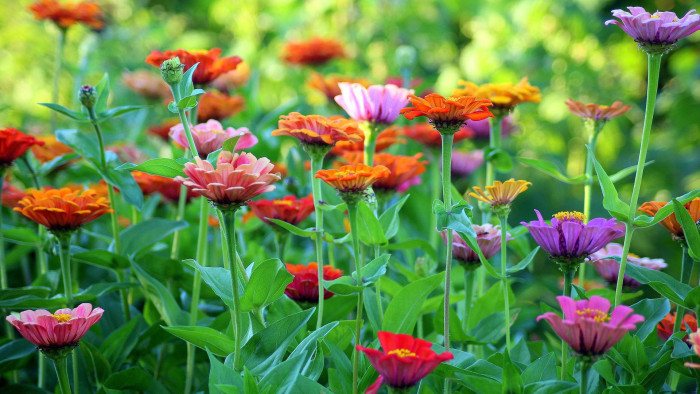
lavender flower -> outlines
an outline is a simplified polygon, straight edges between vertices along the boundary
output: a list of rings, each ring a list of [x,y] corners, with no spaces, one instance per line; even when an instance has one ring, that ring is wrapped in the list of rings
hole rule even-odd
[[[472,225],[477,237],[477,243],[482,252],[487,259],[498,254],[501,249],[501,233],[500,226],[494,226],[490,224]],[[457,232],[453,232],[454,235],[452,247],[454,258],[466,269],[473,269],[478,268],[481,263],[478,256],[458,234]],[[446,231],[442,231],[441,235],[446,244]],[[513,240],[507,232],[507,241]]]
[[[490,126],[489,119],[475,121],[469,120],[466,123],[466,127],[472,131],[474,139],[484,140],[488,141],[490,137],[490,132],[491,128]],[[511,134],[517,131],[517,127],[514,122],[510,116],[504,116],[501,121],[501,130],[502,138]]]
[[[483,164],[484,160],[484,154],[483,150],[473,150],[475,151],[467,152],[453,151],[452,155],[451,171],[454,176],[467,176]]]
[[[367,121],[375,123],[390,124],[394,122],[399,115],[399,111],[407,105],[409,100],[408,95],[413,94],[413,90],[403,89],[391,84],[387,85],[373,85],[368,88],[356,83],[351,84],[344,82],[338,84],[342,93],[335,97],[335,101],[347,112],[350,117],[359,122],[363,121]]]
[[[616,24],[636,41],[640,44],[640,48],[650,52],[660,51],[662,53],[666,51],[679,40],[690,35],[700,29],[700,15],[696,14],[694,10],[690,10],[680,21],[674,12],[657,12],[651,14],[641,7],[628,7],[629,12],[618,9],[612,11],[613,16],[621,20],[607,20],[604,25]]]
[[[597,271],[609,284],[614,285],[617,283],[620,265],[619,262],[613,259],[607,259],[604,257],[615,256],[622,256],[623,246],[617,243],[611,243],[591,255],[592,263]],[[628,257],[628,263],[655,270],[660,270],[668,266],[663,259],[657,259],[643,258],[630,253]],[[641,284],[625,274],[623,281],[623,285],[627,287],[637,287]]]

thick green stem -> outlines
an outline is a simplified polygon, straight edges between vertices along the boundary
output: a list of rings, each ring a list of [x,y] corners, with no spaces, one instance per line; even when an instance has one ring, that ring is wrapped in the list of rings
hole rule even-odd
[[[573,279],[575,275],[575,270],[569,270],[564,273],[563,295],[567,297],[571,297],[571,291],[572,287]],[[561,380],[566,380],[567,374],[567,364],[569,356],[568,355],[568,345],[566,341],[562,340],[562,351]]]
[[[353,248],[355,259],[355,269],[358,286],[362,284],[362,266],[363,262],[361,256],[361,252],[358,230],[358,212],[356,202],[347,202]],[[355,334],[355,346],[360,345],[360,336],[363,323],[362,312],[363,314],[363,290],[358,291],[356,315]],[[357,394],[359,389],[358,385],[359,379],[359,351],[355,347],[353,361],[353,394]]]
[[[59,30],[56,51],[56,55],[54,67],[53,89],[52,92],[52,103],[58,104],[60,74],[62,65],[62,61],[63,49],[65,44],[66,38],[66,29],[60,27]],[[54,110],[51,113],[51,130],[54,131],[56,130],[56,124],[57,114]]]
[[[585,123],[589,136],[588,143],[590,150],[587,150],[587,156],[585,170],[584,175],[585,173],[586,178],[584,186],[584,205],[583,209],[584,219],[584,223],[587,223],[590,217],[590,211],[593,180],[593,152],[595,151],[598,135],[598,130],[596,130],[596,122],[592,120],[587,120]],[[582,264],[580,267],[579,276],[579,284],[583,286],[585,279],[585,274],[586,264]]]
[[[183,220],[187,199],[187,187],[181,184],[177,208],[176,218],[177,222]],[[177,230],[173,237],[173,242],[171,250],[170,258],[175,260],[178,259],[179,251],[179,246],[181,235],[181,231]]]
[[[633,223],[637,209],[637,204],[640,192],[647,152],[650,140],[652,122],[658,87],[661,60],[662,54],[648,54],[648,81],[646,106],[642,136],[634,183],[630,203],[630,208],[628,217],[626,234],[624,243],[627,247],[622,253],[615,296],[615,306],[621,305],[622,287],[631,240],[633,233]]]
[[[489,118],[490,129],[489,140],[489,149],[492,151],[497,150],[501,148],[501,133],[502,115],[496,114],[493,118]],[[485,185],[487,186],[492,185],[495,180],[495,169],[491,161],[486,158],[486,178]],[[490,207],[485,203],[479,201],[479,207],[482,212],[482,224],[486,224],[490,221],[491,213]]]
[[[320,202],[322,198],[321,180],[315,177],[316,172],[322,169],[325,153],[323,154],[309,154],[311,162],[311,179],[316,221],[315,248],[318,271],[318,281],[319,291],[317,317],[317,330],[321,327],[323,322],[324,302],[323,253],[323,234],[324,230],[323,217],[323,212],[320,206]]]
[[[431,148],[429,151],[431,165],[429,166],[430,174],[430,191],[431,195],[430,204],[439,199],[441,190],[440,165],[438,161],[436,150]],[[437,217],[433,214],[430,219],[431,221],[431,229],[429,239],[430,243],[438,252],[441,248],[439,233],[436,229],[437,225]]]
[[[683,246],[682,251],[681,279],[681,283],[688,284],[690,280],[690,273],[692,266],[692,259],[688,258],[687,253],[687,246]],[[685,312],[685,308],[679,305],[677,308],[674,324],[673,333],[679,332],[681,328],[683,319]]]
[[[288,233],[284,230],[278,229],[273,229],[274,241],[277,254],[279,260],[284,262],[285,249],[286,243],[288,237]]]
[[[377,124],[369,121],[363,129],[365,133],[364,150],[364,164],[369,166],[373,166],[373,160],[375,152],[376,142],[379,132]]]
[[[64,289],[64,294],[66,298],[66,302],[68,309],[73,307],[72,281],[70,259],[71,261],[70,248],[70,244],[71,234],[64,234],[58,237],[59,243],[59,256]]]
[[[65,357],[60,360],[54,360],[54,364],[58,379],[59,386],[62,394],[72,394],[72,390],[70,385],[68,371],[67,361],[67,357]]]
[[[446,212],[451,213],[452,207],[451,165],[452,151],[454,136],[453,134],[441,134],[442,148],[442,181],[443,201]],[[444,336],[444,345],[445,351],[449,351],[450,347],[449,322],[450,301],[451,273],[453,235],[453,231],[447,231],[446,240],[445,278],[444,289],[444,303],[443,314],[444,324],[443,328]],[[447,377],[445,380],[445,393],[451,393],[451,381]]]
[[[506,352],[509,352],[511,347],[510,330],[510,321],[509,290],[507,268],[507,249],[506,245],[507,241],[507,214],[503,214],[498,216],[501,229],[501,272],[504,295],[504,312],[506,340]]]
[[[73,382],[73,386],[76,393],[80,393],[79,383],[78,372],[79,372],[78,368],[77,349],[71,352],[72,370]]]
[[[383,307],[381,291],[380,280],[375,281],[376,298],[380,321],[383,321],[384,315],[383,311]],[[374,259],[378,258],[381,253],[381,249],[379,245],[374,245]]]
[[[469,318],[471,310],[472,304],[473,294],[474,288],[475,270],[466,269],[464,270],[465,290],[465,296],[464,313],[463,328],[465,333],[468,332],[469,326]]]
[[[240,310],[240,300],[238,275],[238,265],[235,260],[237,253],[235,227],[235,209],[220,210],[224,219],[220,223],[220,228],[224,242],[227,251],[230,270],[230,278],[232,287],[234,308],[230,309],[231,315],[231,320],[234,330],[235,342],[233,366],[234,370],[240,372],[241,368],[240,352],[242,345],[242,328]]]
[[[180,108],[179,113],[179,117],[184,129],[190,150],[194,158],[199,156],[198,151],[193,139],[190,127],[190,123],[184,110]]]
[[[38,368],[37,385],[40,389],[44,389],[45,387],[46,364],[46,359],[40,352],[38,355]]]
[[[581,362],[580,379],[579,385],[580,389],[580,394],[587,394],[588,390],[588,377],[590,368],[590,364],[586,362]]]

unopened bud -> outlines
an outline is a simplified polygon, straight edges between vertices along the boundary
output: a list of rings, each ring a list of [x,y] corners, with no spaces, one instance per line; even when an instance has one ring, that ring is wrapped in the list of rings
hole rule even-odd
[[[183,76],[184,64],[181,63],[178,57],[174,57],[165,61],[161,65],[161,74],[164,81],[170,85],[177,85],[182,80]]]
[[[400,45],[396,50],[395,55],[395,59],[397,66],[401,69],[411,69],[415,65],[417,54],[415,48],[411,46],[405,45]]]
[[[79,99],[82,105],[88,108],[92,108],[95,104],[97,100],[97,91],[93,86],[89,85],[84,85],[80,88],[79,95]]]

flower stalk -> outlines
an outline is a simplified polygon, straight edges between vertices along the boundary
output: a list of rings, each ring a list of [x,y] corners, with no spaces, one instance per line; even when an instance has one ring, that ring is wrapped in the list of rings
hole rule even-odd
[[[585,176],[584,193],[584,204],[583,211],[585,225],[590,217],[590,211],[592,191],[593,181],[593,154],[595,150],[599,133],[602,127],[599,127],[597,122],[592,119],[586,119],[585,124],[588,134],[588,145],[591,150],[587,150],[587,155],[585,168],[584,172]],[[579,270],[579,283],[583,285],[585,278],[585,274],[586,264],[581,264]]]
[[[443,200],[444,206],[447,212],[451,212],[452,203],[451,198],[451,159],[454,134],[441,134],[442,140],[442,182]],[[446,243],[448,246],[446,251],[445,270],[444,299],[444,308],[443,312],[444,320],[444,346],[446,351],[449,351],[450,345],[449,331],[450,291],[451,280],[450,275],[451,271],[452,255],[453,231],[448,231],[446,236],[447,240]]]
[[[688,247],[684,245],[682,249],[681,276],[681,282],[685,284],[689,284],[691,274],[692,266],[692,259],[688,258]],[[678,305],[673,329],[673,333],[676,333],[680,331],[682,324],[683,318],[685,314],[685,308],[679,305]]]
[[[309,154],[311,162],[311,174],[312,190],[314,205],[316,224],[316,232],[314,240],[316,257],[318,268],[319,294],[318,303],[317,330],[322,326],[324,306],[324,292],[321,290],[324,289],[323,268],[324,259],[323,258],[323,212],[320,206],[322,197],[321,180],[314,176],[323,166],[323,161],[327,153],[328,149],[321,149],[317,151],[308,148],[307,153]]]
[[[348,210],[353,249],[355,260],[356,281],[358,286],[362,286],[362,265],[361,250],[358,229],[358,210],[356,201],[346,201]],[[355,321],[356,321],[355,328],[355,342],[357,346],[360,342],[361,330],[363,323],[362,315],[363,311],[363,290],[358,291],[356,314]],[[359,374],[359,350],[355,347],[353,361],[353,394],[357,394],[358,390]],[[324,294],[320,290],[319,294]]]
[[[491,151],[496,150],[501,148],[501,125],[503,116],[500,111],[494,111],[494,117],[489,119],[490,126],[489,143],[489,147]],[[491,185],[495,180],[495,169],[491,161],[486,158],[486,185]],[[482,211],[482,224],[490,223],[491,211],[487,205],[483,203],[480,203],[480,207]],[[480,279],[484,277],[483,274]]]
[[[463,328],[464,332],[467,332],[469,328],[469,318],[471,310],[474,290],[474,283],[476,275],[475,274],[475,270],[465,268],[464,272],[465,288],[465,296],[466,294],[464,309],[464,315]]]
[[[510,314],[508,277],[507,268],[507,249],[506,245],[508,236],[507,231],[507,220],[508,214],[507,209],[498,214],[499,223],[501,228],[501,273],[503,285],[504,297],[504,315],[505,323],[506,345],[505,351],[509,352],[511,347],[510,324]]]
[[[228,209],[220,209],[224,220],[220,222],[220,228],[222,236],[222,241],[228,254],[228,262],[230,269],[230,276],[232,288],[234,308],[230,309],[231,315],[231,320],[234,331],[235,341],[235,347],[233,359],[233,367],[235,371],[240,371],[241,367],[241,360],[240,356],[242,345],[242,331],[240,311],[240,300],[238,274],[238,266],[236,261],[237,249],[235,229],[235,213],[239,207],[232,207]]]
[[[561,268],[567,267],[564,273],[563,295],[567,297],[571,297],[571,292],[573,280],[576,270],[571,268],[564,265],[560,265]],[[568,353],[569,348],[566,340],[562,339],[562,351],[561,380],[566,380],[567,374],[566,370],[569,356]]]
[[[72,394],[72,390],[70,385],[68,373],[67,357],[62,357],[54,360],[54,366],[57,374],[59,386],[61,390],[62,394]]]
[[[65,233],[57,236],[59,243],[59,255],[64,291],[64,295],[66,298],[66,303],[68,307],[72,307],[73,303],[71,265],[70,245],[71,233]]]

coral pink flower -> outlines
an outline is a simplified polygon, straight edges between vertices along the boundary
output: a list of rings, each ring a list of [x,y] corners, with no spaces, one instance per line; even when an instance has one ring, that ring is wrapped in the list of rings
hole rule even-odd
[[[232,153],[228,151],[222,151],[218,157],[216,169],[210,162],[195,157],[195,163],[185,163],[184,173],[190,178],[176,177],[175,180],[208,199],[220,209],[238,208],[257,195],[276,189],[272,184],[281,179],[278,173],[272,173],[274,166],[267,157],[258,159],[250,153]]]
[[[367,389],[366,393],[376,393],[384,382],[393,389],[406,389],[414,386],[443,362],[455,358],[451,352],[435,353],[431,348],[432,344],[427,341],[404,334],[396,334],[379,330],[377,334],[383,352],[375,349],[367,348],[357,345],[357,350],[364,352],[372,365],[380,375],[376,382]]]
[[[95,323],[101,318],[104,311],[100,308],[93,309],[89,303],[83,303],[74,309],[59,309],[53,314],[45,310],[27,310],[20,313],[18,318],[12,315],[6,317],[7,321],[15,327],[23,337],[44,351],[69,346],[77,346],[78,342]]]
[[[694,9],[689,11],[680,20],[674,12],[657,12],[651,14],[641,7],[628,7],[629,12],[618,9],[612,11],[613,16],[621,20],[609,20],[605,22],[605,25],[613,24],[617,25],[643,47],[654,46],[663,46],[667,47],[673,44],[679,40],[690,35],[700,29],[700,15],[696,14]]]
[[[373,85],[367,88],[358,83],[339,82],[338,85],[342,93],[335,97],[335,101],[347,112],[350,117],[359,122],[364,121],[383,124],[390,124],[394,122],[399,115],[399,111],[406,106],[409,101],[409,95],[413,94],[413,90],[403,89],[391,84],[387,85]]]
[[[280,199],[268,200],[262,199],[255,201],[250,201],[248,206],[256,216],[265,222],[274,226],[277,226],[266,219],[277,219],[294,225],[298,224],[308,217],[314,210],[313,196],[309,196],[297,199],[296,196],[290,195]]]
[[[693,351],[697,354],[696,355],[700,356],[700,332],[694,332],[690,334],[689,339],[692,346]],[[696,363],[692,363],[686,362],[684,366],[695,369],[700,369],[700,364]]]
[[[319,298],[318,266],[316,262],[312,262],[307,265],[301,265],[286,264],[287,271],[294,276],[293,281],[285,288],[285,294],[294,301],[308,303],[317,303]],[[343,272],[328,265],[324,265],[323,270],[323,279],[327,281],[338,279],[343,275]],[[335,294],[325,289],[324,290],[324,300],[331,297]]]
[[[599,274],[610,284],[616,284],[618,277],[620,264],[617,260],[605,258],[612,256],[622,256],[623,246],[617,243],[610,243],[591,255],[592,263]],[[663,259],[657,259],[643,258],[630,253],[628,257],[628,263],[655,270],[660,270],[668,266]],[[640,283],[625,274],[623,281],[623,285],[629,287],[639,287]]]
[[[608,315],[611,305],[607,299],[597,296],[593,296],[588,300],[581,300],[577,301],[572,298],[564,296],[557,297],[564,314],[564,319],[551,311],[537,317],[537,321],[544,319],[548,321],[556,333],[577,353],[584,356],[598,356],[603,354],[620,340],[628,331],[636,329],[636,324],[645,320],[642,315],[632,314],[633,309],[624,305],[619,305]]]
[[[487,259],[496,255],[501,249],[501,233],[500,226],[494,226],[491,224],[486,224],[482,225],[472,225],[477,237],[477,243],[482,252]],[[454,257],[463,267],[471,269],[477,268],[481,263],[477,253],[469,247],[467,243],[454,231],[452,248]],[[447,229],[441,232],[443,242],[446,242]],[[507,241],[514,239],[507,232]]]
[[[230,138],[240,135],[241,137],[237,142],[234,149],[236,151],[247,149],[257,144],[258,140],[248,129],[244,127],[236,129],[230,127],[225,129],[218,121],[212,119],[205,123],[190,127],[193,139],[198,153],[201,158],[205,159],[207,155],[223,147],[223,143]],[[170,137],[179,145],[184,148],[190,148],[183,125],[180,123],[170,129]]]

